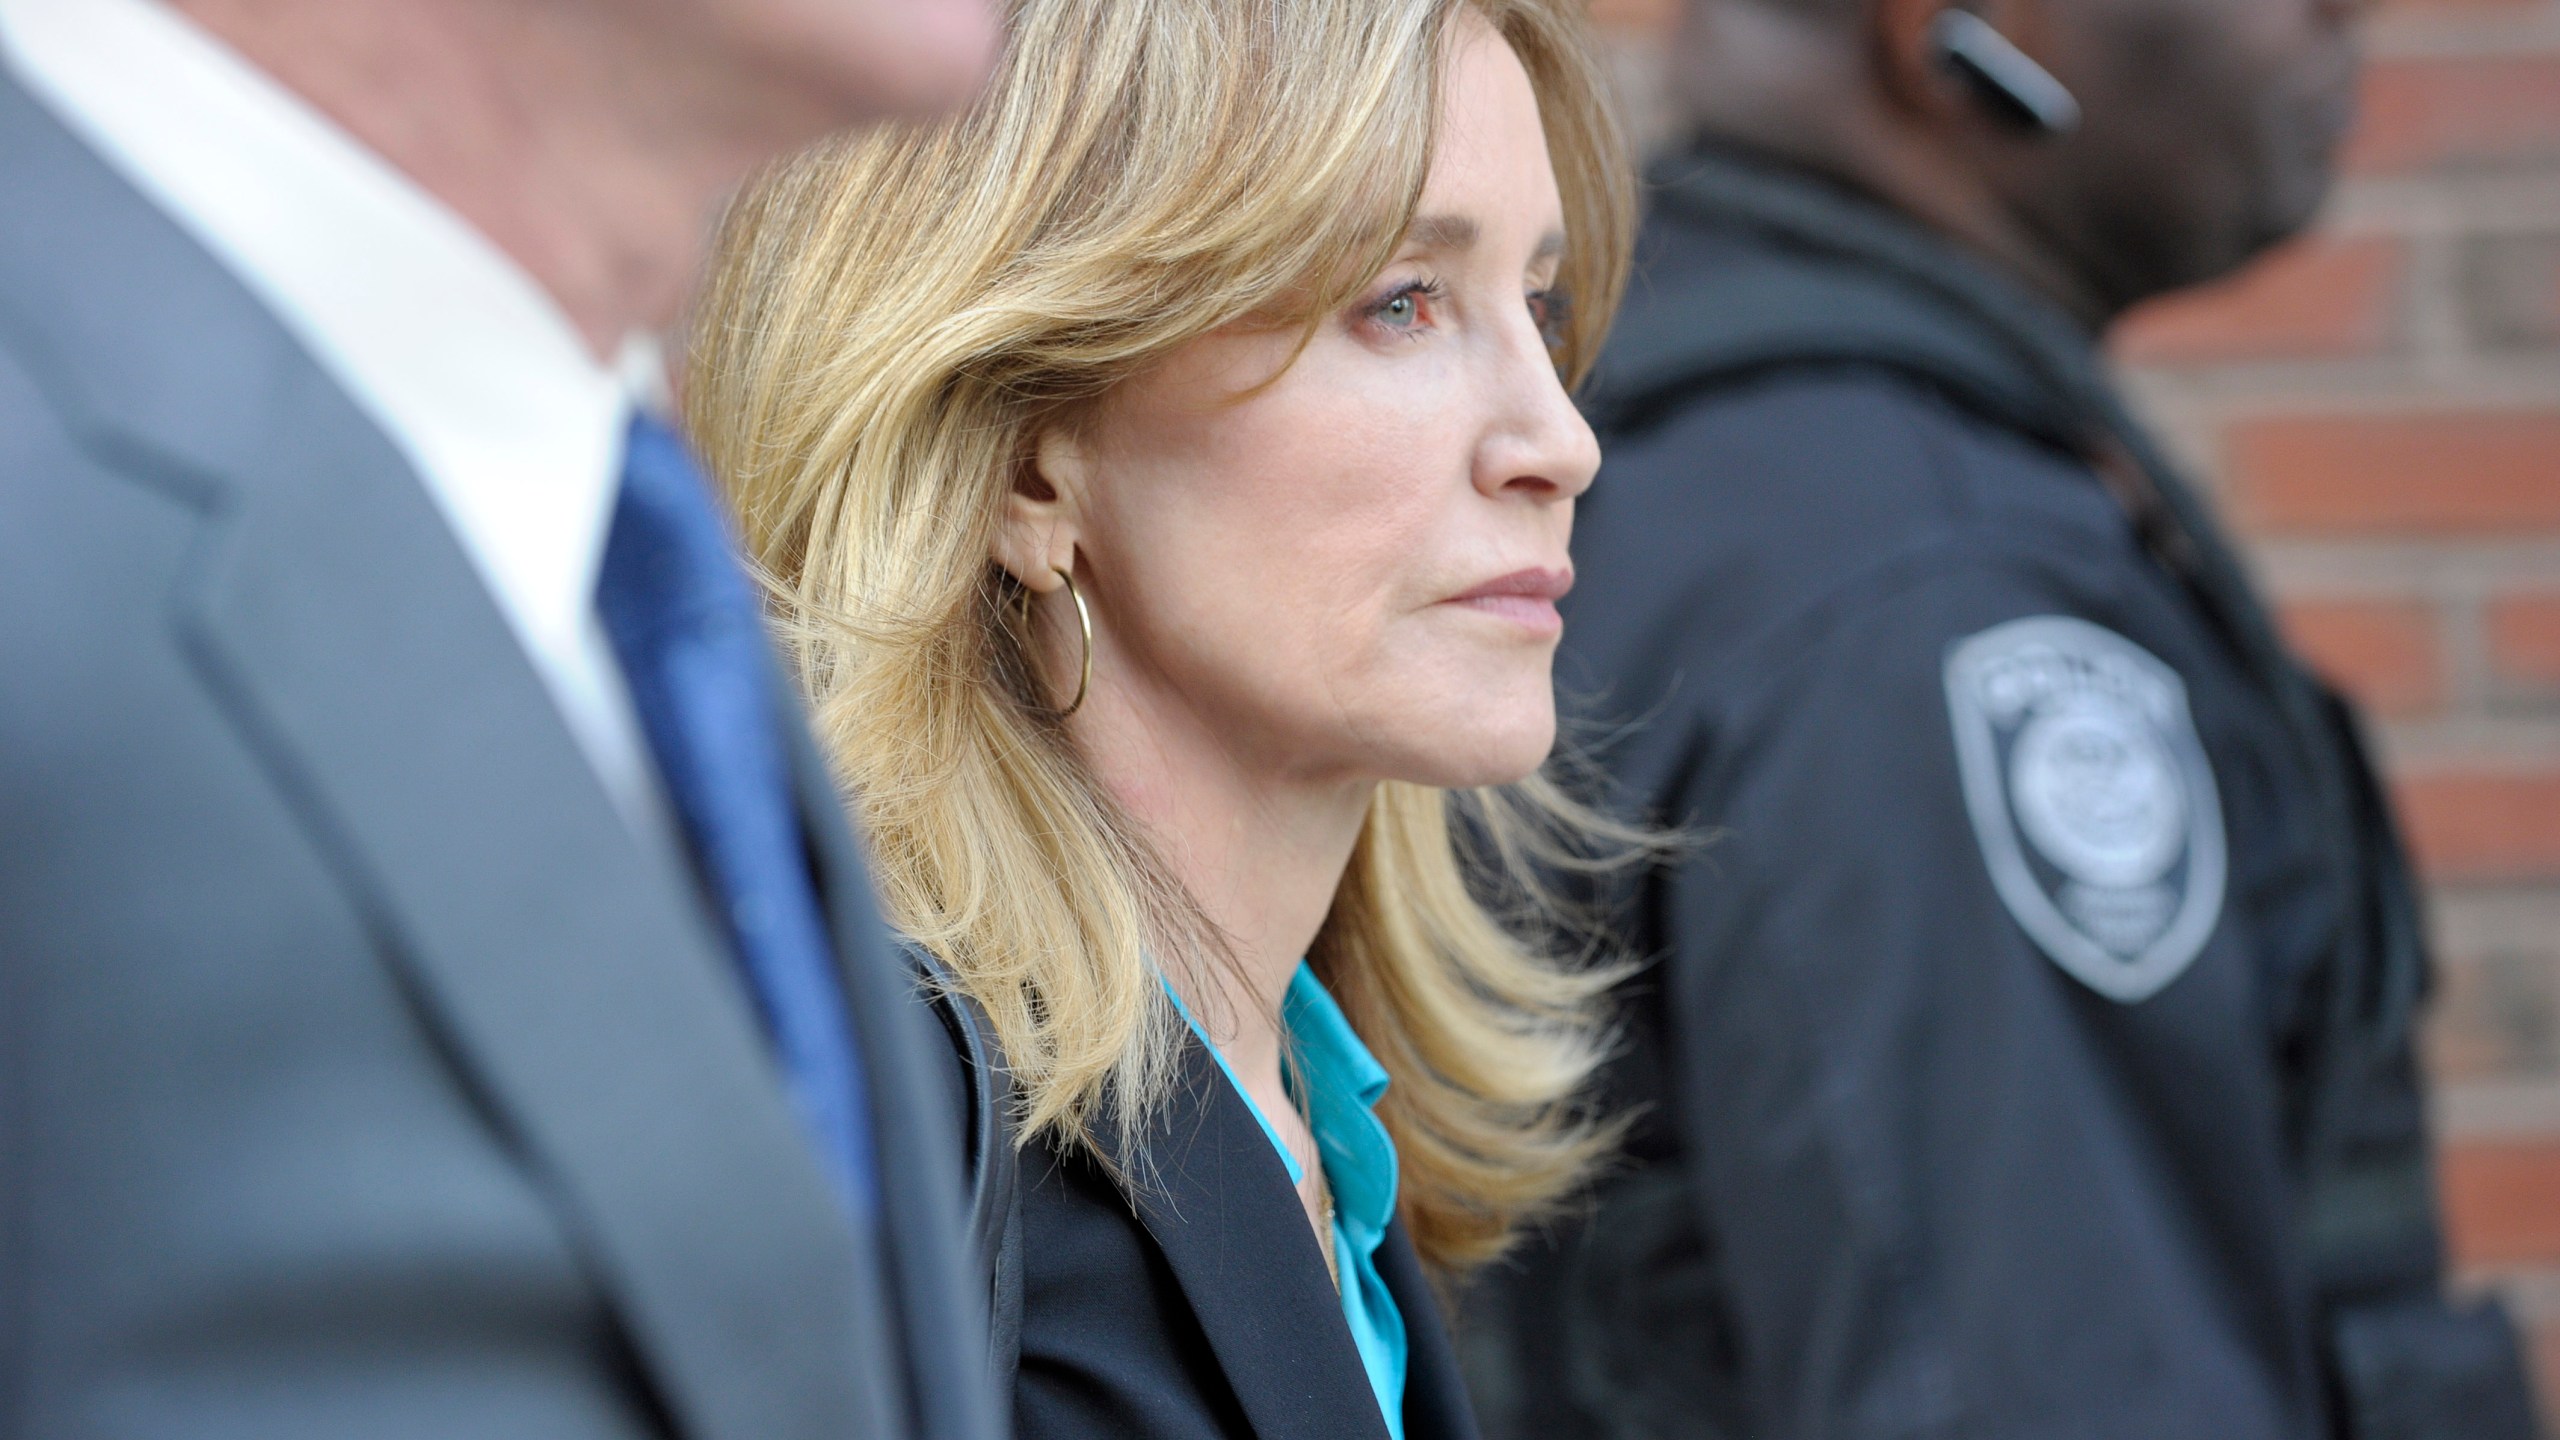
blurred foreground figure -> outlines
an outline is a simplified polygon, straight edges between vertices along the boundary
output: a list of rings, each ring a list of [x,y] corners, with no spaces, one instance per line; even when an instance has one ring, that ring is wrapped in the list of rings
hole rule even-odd
[[[681,444],[637,403],[722,195],[760,160],[848,123],[965,100],[992,56],[995,20],[980,0],[577,4],[447,0],[0,0],[0,1327],[0,1435],[952,1438],[996,1434],[956,1224],[957,1133],[830,784],[765,647],[754,594]]]
[[[1635,730],[1612,754],[1632,798],[1715,839],[1628,904],[1636,947],[1665,957],[1637,989],[1635,1054],[1617,1075],[1621,1098],[1654,1105],[1633,1166],[1580,1229],[1479,1302],[1473,1367],[1495,1429],[1519,1436],[2002,1437],[2525,1437],[2532,1428],[2513,1336],[2501,1311],[2448,1303],[2411,1037],[2426,970],[2411,881],[2350,714],[2288,656],[2217,525],[2113,394],[2095,344],[2130,305],[2231,271],[2312,216],[2346,118],[2356,58],[2344,0],[2007,0],[1963,14],[1936,0],[1697,0],[1677,58],[1698,141],[1659,170],[1638,282],[1596,384],[1609,461],[1585,513],[1562,685],[1588,687]]]

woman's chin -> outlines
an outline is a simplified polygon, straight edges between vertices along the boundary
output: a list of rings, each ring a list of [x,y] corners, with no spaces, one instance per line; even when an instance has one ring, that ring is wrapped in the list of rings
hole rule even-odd
[[[1444,789],[1463,789],[1511,784],[1533,775],[1546,761],[1553,748],[1557,726],[1551,704],[1514,714],[1481,711],[1454,714],[1427,734],[1419,735],[1405,748],[1411,761],[1396,778]]]

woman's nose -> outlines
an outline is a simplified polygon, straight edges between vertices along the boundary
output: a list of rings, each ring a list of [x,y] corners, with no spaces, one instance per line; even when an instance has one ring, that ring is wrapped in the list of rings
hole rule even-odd
[[[1591,427],[1571,401],[1543,338],[1528,326],[1525,344],[1516,338],[1503,346],[1494,386],[1498,411],[1479,460],[1478,484],[1490,497],[1505,493],[1526,494],[1542,500],[1571,499],[1589,489],[1600,463],[1600,449]]]

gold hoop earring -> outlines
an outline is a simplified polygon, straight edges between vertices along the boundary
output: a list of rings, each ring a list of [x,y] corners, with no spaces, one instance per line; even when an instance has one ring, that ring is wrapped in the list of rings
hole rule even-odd
[[[1063,720],[1077,713],[1087,696],[1092,676],[1094,644],[1092,623],[1089,611],[1070,573],[1065,569],[1053,566],[1053,571],[1062,581],[1077,614],[1082,640],[1082,654],[1078,687],[1071,702],[1056,714]]]

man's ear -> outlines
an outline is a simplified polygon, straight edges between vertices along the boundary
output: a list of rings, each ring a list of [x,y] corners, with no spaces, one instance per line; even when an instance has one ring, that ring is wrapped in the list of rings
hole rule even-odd
[[[1045,593],[1060,587],[1058,572],[1073,572],[1091,471],[1090,459],[1082,442],[1069,426],[1053,425],[1043,429],[1016,470],[991,547],[993,560],[1033,593]]]
[[[1942,18],[1950,9],[1973,15],[2026,57],[2042,55],[2051,19],[2044,0],[1875,0],[1873,35],[1885,84],[1894,102],[1944,125],[1971,126],[1991,117],[1979,78],[1967,75],[1948,56]]]
[[[1951,7],[1948,0],[1875,0],[1872,16],[1872,37],[1884,87],[1895,106],[1927,116],[1942,125],[1970,113],[1973,102],[1956,77],[1940,63],[1932,33],[1940,15]]]

